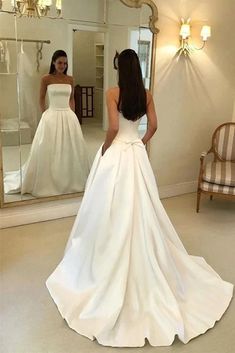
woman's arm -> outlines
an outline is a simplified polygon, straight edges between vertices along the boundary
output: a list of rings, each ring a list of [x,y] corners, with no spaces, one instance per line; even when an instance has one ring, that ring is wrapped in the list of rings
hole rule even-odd
[[[74,81],[72,76],[71,79],[71,87],[72,87],[69,103],[70,107],[74,112],[75,110],[75,106],[74,91]]]
[[[152,95],[148,90],[147,92],[147,110],[146,114],[148,119],[147,130],[145,134],[142,139],[142,142],[145,144],[149,141],[156,131],[157,129],[157,117],[153,100]]]
[[[40,107],[42,114],[46,109],[46,104],[45,100],[47,88],[47,79],[44,75],[41,80],[40,91],[39,101]]]
[[[108,117],[109,125],[108,130],[106,134],[106,138],[102,148],[102,156],[105,152],[111,145],[118,132],[119,128],[119,122],[118,118],[119,114],[117,107],[117,94],[116,89],[109,89],[106,93],[106,102],[108,113]]]

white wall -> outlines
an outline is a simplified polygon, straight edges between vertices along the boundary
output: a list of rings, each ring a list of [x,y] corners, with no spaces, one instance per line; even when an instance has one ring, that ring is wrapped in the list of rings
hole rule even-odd
[[[232,121],[235,121],[235,92],[234,94],[234,98],[233,111]]]
[[[231,0],[223,2],[219,0],[193,0],[189,1],[171,0],[156,0],[159,11],[159,20],[158,25],[160,32],[158,37],[156,61],[155,91],[154,96],[158,116],[159,126],[157,132],[153,138],[151,144],[150,158],[159,186],[176,185],[182,183],[189,183],[195,181],[198,175],[199,159],[201,151],[209,149],[211,140],[211,134],[218,125],[227,121],[231,121],[234,107],[235,67],[235,43],[233,29],[234,24],[235,2]],[[209,40],[204,50],[197,51],[188,59],[182,58],[178,62],[173,58],[179,44],[178,39],[180,20],[182,16],[192,18],[193,32],[194,38],[199,38],[200,29],[204,21],[212,26],[212,36]],[[195,40],[195,44],[199,45],[199,41]]]
[[[21,18],[17,17],[17,35],[19,40],[22,38],[27,39],[50,40],[51,44],[44,44],[42,51],[42,59],[38,61],[40,64],[38,73],[36,58],[37,52],[36,43],[28,43],[24,42],[23,49],[29,60],[30,66],[29,70],[32,71],[31,79],[32,83],[32,87],[28,87],[29,104],[36,106],[36,119],[34,116],[33,120],[39,121],[41,116],[39,105],[39,90],[41,77],[46,73],[48,73],[52,55],[55,50],[60,49],[67,51],[67,25],[66,21],[60,21],[58,27],[58,22],[50,20],[46,18],[37,19],[34,18],[30,19],[23,17]],[[2,118],[14,118],[18,116],[17,91],[16,79],[10,76],[6,76],[0,75],[0,82],[1,98],[0,109]],[[14,16],[5,14],[1,14],[0,31],[0,37],[15,37]],[[16,45],[13,41],[8,41],[8,45],[10,56],[10,72],[17,72],[16,55]],[[19,41],[17,47],[17,51],[19,54],[21,44]]]
[[[73,73],[75,84],[78,84],[86,86],[87,85],[95,86],[95,51],[94,47],[95,41],[95,32],[79,31],[74,33],[73,40]]]
[[[106,20],[108,24],[123,26],[135,26],[139,25],[141,17],[140,14],[140,9],[132,8],[125,6],[121,1],[115,0],[107,0],[107,16]]]
[[[96,82],[96,72],[95,65],[96,67],[95,52],[95,44],[100,43],[104,44],[104,33],[101,33],[93,31],[86,31],[80,30],[75,32],[74,31],[73,40],[73,74],[74,80],[76,84],[84,85],[88,85],[95,86]]]
[[[62,2],[63,6],[63,16],[64,18],[80,20],[81,21],[86,21],[98,23],[104,23],[104,13],[105,1],[107,0],[65,0]]]

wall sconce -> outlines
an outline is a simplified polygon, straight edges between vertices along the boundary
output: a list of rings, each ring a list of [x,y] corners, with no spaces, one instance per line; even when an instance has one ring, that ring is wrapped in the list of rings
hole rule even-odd
[[[190,55],[194,50],[199,50],[203,49],[205,45],[208,38],[211,37],[211,27],[207,25],[205,25],[202,27],[200,35],[201,35],[203,43],[201,47],[198,48],[193,45],[189,43],[189,40],[191,32],[191,28],[190,23],[191,19],[190,18],[186,21],[183,19],[181,19],[182,25],[181,23],[180,34],[180,47],[177,51],[178,56],[182,55],[183,53],[185,57],[186,56]]]

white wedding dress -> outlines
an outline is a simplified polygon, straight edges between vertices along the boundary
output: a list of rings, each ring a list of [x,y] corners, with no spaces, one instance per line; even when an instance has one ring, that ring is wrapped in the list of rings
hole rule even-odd
[[[110,148],[102,156],[100,148],[93,163],[80,209],[67,244],[63,258],[45,283],[62,316],[71,328],[92,340],[96,338],[99,343],[105,346],[122,347],[144,347],[146,337],[152,346],[166,346],[172,344],[176,334],[184,344],[214,326],[216,320],[220,319],[228,306],[233,294],[233,284],[225,281],[212,269],[202,257],[189,255],[186,251],[160,201],[154,175],[144,146],[138,135],[138,121],[132,122],[120,116],[119,132]]]
[[[21,171],[6,172],[4,176],[4,192],[8,194],[21,192],[21,194],[29,193],[37,197],[43,197],[84,191],[86,181],[89,173],[90,165],[85,143],[79,122],[75,114],[71,109],[69,105],[69,100],[71,92],[71,84],[49,84],[47,88],[49,103],[49,108],[43,113],[34,137],[29,156]]]

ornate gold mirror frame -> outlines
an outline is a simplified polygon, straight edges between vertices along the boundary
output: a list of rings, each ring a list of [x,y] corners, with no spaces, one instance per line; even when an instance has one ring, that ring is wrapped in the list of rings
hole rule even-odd
[[[152,14],[149,19],[149,27],[153,34],[158,34],[159,30],[156,25],[157,25],[158,17],[158,9],[155,3],[154,4],[154,0],[120,0],[123,4],[129,7],[134,8],[141,8],[143,4],[144,5],[148,5],[151,8],[152,12]]]
[[[157,35],[159,31],[157,27],[158,15],[158,9],[154,1],[155,0],[120,0],[123,4],[131,8],[140,8],[144,5],[150,6],[152,13],[149,19],[149,27],[153,35],[152,47],[151,70],[150,86],[150,90],[153,94],[154,85],[155,69],[155,61],[157,42]],[[17,201],[13,202],[4,203],[4,189],[3,172],[3,168],[2,153],[0,153],[0,208],[5,208],[22,205],[27,205],[41,202],[72,198],[78,197],[83,195],[85,193],[79,193],[59,195],[55,196],[45,197],[34,199]],[[148,142],[147,149],[148,155],[150,147]],[[2,151],[1,140],[0,138],[0,152]]]

